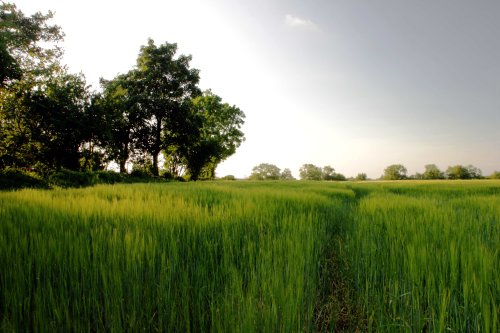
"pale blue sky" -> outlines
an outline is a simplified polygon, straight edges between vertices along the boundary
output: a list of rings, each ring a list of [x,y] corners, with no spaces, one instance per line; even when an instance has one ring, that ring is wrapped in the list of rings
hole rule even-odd
[[[132,68],[140,48],[150,36],[158,43],[177,42],[181,52],[193,55],[192,66],[201,70],[201,89],[210,88],[227,102],[239,106],[246,114],[245,141],[238,151],[218,168],[218,175],[248,176],[253,166],[264,162],[291,169],[296,177],[301,164],[330,165],[348,177],[364,171],[370,177],[379,177],[387,165],[397,163],[405,165],[410,173],[422,172],[425,164],[435,163],[442,169],[455,164],[472,164],[482,169],[485,175],[500,169],[500,44],[500,1],[425,0],[419,1],[381,0],[376,1],[334,0],[289,1],[279,0],[236,1],[232,0],[136,1],[115,1],[19,0],[15,3],[26,13],[51,10],[56,12],[54,22],[62,26],[66,36],[63,46],[66,51],[65,60],[71,71],[84,73],[90,83],[96,85],[100,77],[111,78]]]

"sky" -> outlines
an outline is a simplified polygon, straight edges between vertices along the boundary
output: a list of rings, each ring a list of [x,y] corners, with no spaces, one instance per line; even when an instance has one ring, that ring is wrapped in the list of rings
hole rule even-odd
[[[273,163],[282,169],[289,168],[297,178],[300,166],[308,162],[322,167],[328,165],[348,177],[363,173],[378,179],[389,164],[404,164],[410,174],[424,171],[425,164],[435,164],[443,170],[452,165],[475,165],[487,176],[500,167],[500,1],[438,0],[403,1],[397,0],[287,0],[161,0],[93,0],[79,1],[57,0],[17,0],[15,5],[26,14],[53,11],[56,15],[51,22],[60,25],[65,34],[64,61],[72,72],[82,72],[96,90],[100,77],[110,79],[133,68],[140,48],[151,37],[158,45],[166,42],[178,44],[179,53],[192,55],[191,67],[200,69],[200,88],[211,90],[229,104],[238,106],[246,115],[243,131],[246,139],[235,154],[218,166],[217,176],[232,175],[242,178],[250,175],[253,167],[261,163]]]

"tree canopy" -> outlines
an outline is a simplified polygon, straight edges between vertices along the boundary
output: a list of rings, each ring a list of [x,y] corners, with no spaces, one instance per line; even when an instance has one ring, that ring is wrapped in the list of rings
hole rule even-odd
[[[177,44],[166,42],[157,46],[151,38],[140,49],[136,66],[126,73],[109,80],[101,79],[102,92],[90,91],[83,76],[71,74],[60,63],[62,51],[58,44],[64,36],[59,27],[49,24],[52,13],[45,14],[37,13],[27,18],[15,5],[1,2],[0,10],[0,167],[36,168],[42,171],[65,169],[76,170],[104,168],[109,162],[117,162],[121,173],[127,172],[127,164],[134,161],[147,165],[153,175],[158,176],[160,172],[159,158],[162,151],[171,174],[178,177],[181,169],[186,171],[194,181],[202,175],[207,178],[215,178],[215,169],[220,162],[232,155],[244,140],[244,135],[241,129],[246,115],[237,107],[223,102],[222,98],[208,91],[203,94],[199,88],[199,70],[190,67],[191,55],[177,54]]]
[[[400,164],[393,164],[384,169],[384,173],[382,177],[383,179],[388,180],[397,180],[406,179],[407,177],[407,168]]]
[[[261,163],[253,168],[250,176],[249,179],[254,180],[279,180],[281,175],[280,172],[280,168],[273,164],[265,163]]]

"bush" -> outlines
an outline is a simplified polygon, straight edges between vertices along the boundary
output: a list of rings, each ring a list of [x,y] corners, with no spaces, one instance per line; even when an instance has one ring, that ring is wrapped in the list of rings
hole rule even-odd
[[[53,173],[48,176],[48,181],[51,186],[57,186],[65,188],[74,187],[82,187],[89,186],[93,185],[97,183],[97,176],[92,173],[88,172],[80,172],[63,169]]]
[[[47,184],[40,176],[33,172],[29,171],[11,168],[7,168],[0,171],[0,190],[6,190],[25,188],[48,188]]]
[[[125,177],[121,174],[114,171],[98,171],[93,174],[95,174],[97,183],[110,184],[118,183],[123,182],[124,178]]]
[[[233,181],[236,180],[235,176],[233,175],[226,175],[226,176],[219,178],[222,180],[229,180]]]

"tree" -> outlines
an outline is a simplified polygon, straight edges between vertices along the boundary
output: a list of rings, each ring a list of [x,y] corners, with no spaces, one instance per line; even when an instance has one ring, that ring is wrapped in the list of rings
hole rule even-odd
[[[128,73],[123,75],[119,75],[110,81],[101,80],[101,84],[103,91],[101,95],[94,101],[95,108],[100,115],[98,116],[102,131],[99,140],[107,153],[108,159],[116,161],[119,166],[120,173],[127,173],[126,165],[129,159],[132,155],[137,145],[139,138],[137,135],[141,122],[145,121],[140,117],[142,116],[135,103],[135,97],[130,94],[131,74]]]
[[[495,171],[488,177],[491,179],[500,179],[500,171]]]
[[[280,179],[280,168],[279,168],[275,165],[267,163],[261,163],[253,168],[250,176],[249,179],[254,180],[276,180]]]
[[[422,179],[444,179],[444,173],[441,171],[439,169],[435,164],[427,164],[429,165],[425,165],[425,170],[422,176]]]
[[[325,180],[334,180],[335,176],[336,176],[335,171],[335,169],[330,166],[326,166],[322,168],[322,179]]]
[[[76,170],[80,167],[80,147],[89,137],[85,120],[89,104],[89,96],[83,76],[61,73],[54,73],[41,84],[34,85],[30,82],[21,81],[0,92],[0,124],[2,135],[0,135],[0,166],[27,167],[35,167],[47,170],[66,168]]]
[[[386,180],[399,180],[406,179],[407,177],[407,170],[403,165],[399,164],[394,164],[389,166],[384,170],[384,173],[382,177],[382,178]]]
[[[454,165],[456,166],[451,166],[447,168],[446,173],[447,178],[450,179],[470,179],[471,177],[469,170],[465,167],[461,165]]]
[[[366,173],[358,173],[358,174],[355,178],[356,181],[365,181],[367,180],[367,176]]]
[[[152,171],[155,176],[159,174],[158,157],[160,152],[176,142],[179,137],[183,137],[182,128],[178,128],[185,116],[186,105],[193,98],[199,95],[200,91],[197,85],[199,81],[199,71],[195,69],[190,69],[189,64],[192,56],[179,55],[176,59],[177,44],[166,43],[159,46],[155,45],[153,40],[149,39],[147,45],[141,47],[136,67],[131,73],[131,84],[129,88],[131,94],[136,97],[137,109],[143,113],[143,121],[137,133],[140,138],[137,143],[139,148],[148,153],[152,158]]]
[[[222,99],[209,90],[204,92],[202,96],[195,97],[191,104],[191,114],[185,116],[194,118],[190,123],[191,127],[195,126],[190,132],[191,136],[184,139],[176,143],[181,147],[181,151],[185,156],[188,169],[192,179],[197,179],[199,174],[204,170],[204,176],[211,179],[215,178],[215,170],[218,164],[233,154],[244,140],[244,134],[240,129],[244,122],[245,114],[238,108],[222,102]]]
[[[472,165],[468,165],[466,168],[470,178],[473,179],[481,179],[482,177],[482,171],[478,168]]]
[[[295,179],[292,174],[290,169],[286,168],[282,171],[280,178],[283,180],[295,180]]]
[[[31,79],[37,78],[41,74],[45,74],[48,68],[51,72],[60,67],[58,61],[62,53],[61,49],[57,46],[57,42],[62,41],[63,35],[59,27],[47,23],[54,15],[50,12],[44,15],[38,12],[28,18],[13,4],[0,2],[0,87],[4,87],[16,82],[24,77],[28,71],[32,75]]]
[[[321,180],[323,175],[322,169],[312,164],[304,164],[299,170],[300,178],[303,180]]]

